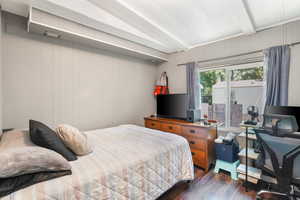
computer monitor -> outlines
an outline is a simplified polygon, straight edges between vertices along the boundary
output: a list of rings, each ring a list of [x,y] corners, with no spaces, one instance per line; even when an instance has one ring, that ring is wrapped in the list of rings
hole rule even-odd
[[[265,109],[265,114],[269,114],[286,115],[290,115],[295,116],[298,126],[300,126],[300,107],[292,106],[267,106]],[[299,132],[299,127],[297,131]]]

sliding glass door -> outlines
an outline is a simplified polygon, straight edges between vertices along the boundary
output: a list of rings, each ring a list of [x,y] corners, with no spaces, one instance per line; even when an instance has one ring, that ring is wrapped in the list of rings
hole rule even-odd
[[[265,85],[263,65],[260,61],[259,63],[243,64],[245,65],[234,66],[204,70],[200,70],[201,96],[201,103],[202,117],[206,116],[210,119],[219,120],[217,121],[222,122],[224,127],[238,127],[241,122],[248,119],[247,108],[252,105],[258,107],[260,115],[263,113],[264,95],[264,89]]]

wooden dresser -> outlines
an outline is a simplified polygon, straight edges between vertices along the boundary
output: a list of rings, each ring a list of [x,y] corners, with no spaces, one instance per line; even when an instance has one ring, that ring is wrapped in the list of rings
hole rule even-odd
[[[215,161],[214,144],[214,140],[217,135],[217,131],[216,127],[210,126],[203,126],[197,123],[192,123],[182,120],[168,119],[164,118],[152,117],[145,117],[145,127],[150,128],[172,133],[182,136],[187,139],[190,145],[191,150],[194,164],[208,171],[211,164]]]

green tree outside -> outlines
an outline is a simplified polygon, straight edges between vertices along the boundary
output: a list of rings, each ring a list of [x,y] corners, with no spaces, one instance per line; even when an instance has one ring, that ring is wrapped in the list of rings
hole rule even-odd
[[[218,82],[226,81],[225,80],[225,69],[218,69],[216,70],[212,70],[201,72],[200,73],[200,82],[202,86],[201,93],[202,98],[202,102],[208,103],[211,104],[212,102],[212,87]],[[263,81],[264,74],[263,76],[264,71],[262,66],[261,66],[253,68],[237,69],[231,71],[231,81],[250,80]]]
[[[250,80],[263,81],[263,67],[255,67],[257,68],[252,68],[240,69],[232,70],[231,76],[231,80],[234,81],[246,80]]]

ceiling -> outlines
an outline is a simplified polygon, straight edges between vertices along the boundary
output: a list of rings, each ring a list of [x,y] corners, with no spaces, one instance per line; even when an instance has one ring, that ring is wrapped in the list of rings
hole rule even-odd
[[[3,10],[27,17],[30,6],[93,28],[152,48],[166,53],[170,53],[188,49],[213,42],[246,34],[253,34],[257,31],[286,23],[300,19],[300,0],[191,0],[0,0],[1,5]]]

